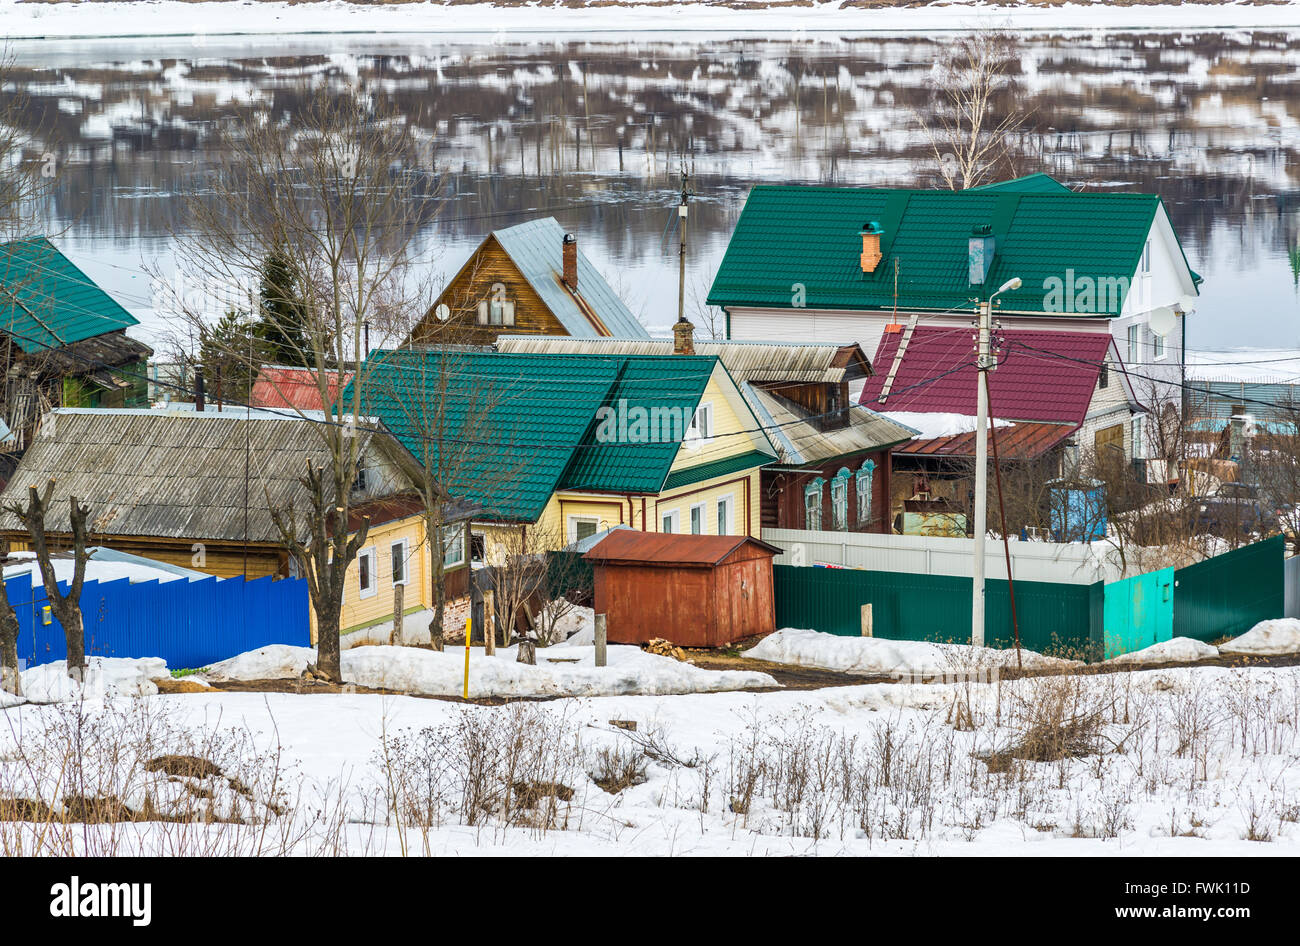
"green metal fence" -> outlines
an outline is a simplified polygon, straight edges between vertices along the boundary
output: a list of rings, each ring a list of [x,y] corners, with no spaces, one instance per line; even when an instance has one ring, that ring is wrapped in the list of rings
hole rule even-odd
[[[1283,539],[1280,535],[1178,570],[1165,569],[1117,582],[1086,585],[1032,581],[1015,581],[1016,609],[1022,645],[1039,652],[1085,659],[1111,657],[1180,635],[1208,641],[1245,632],[1260,621],[1284,615]],[[880,571],[775,565],[774,576],[777,627],[811,628],[838,635],[859,636],[862,632],[862,605],[872,604],[872,635],[883,639],[965,643],[970,641],[971,578]],[[995,647],[1011,646],[1013,637],[1007,581],[992,579],[986,582],[985,641]]]
[[[1279,535],[1177,570],[1174,574],[1173,634],[1208,641],[1243,633],[1260,621],[1282,617],[1284,613],[1284,538]]]
[[[857,636],[862,632],[862,605],[872,604],[872,635],[884,639],[963,643],[970,641],[971,578],[874,571],[776,565],[774,571],[777,626],[806,627],[833,634]],[[1015,583],[1016,608],[1022,645],[1036,651],[1076,657],[1088,656],[1099,643],[1103,586],[1019,581]],[[993,647],[1012,646],[1013,634],[1007,581],[995,579],[986,582],[985,641]]]

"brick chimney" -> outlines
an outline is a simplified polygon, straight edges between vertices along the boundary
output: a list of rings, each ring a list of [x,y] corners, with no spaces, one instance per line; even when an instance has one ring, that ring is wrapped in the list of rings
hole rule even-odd
[[[576,292],[578,288],[578,271],[576,237],[571,233],[564,234],[562,250],[563,254],[563,281],[570,290]]]
[[[880,241],[884,231],[878,222],[872,221],[862,227],[862,243],[861,268],[863,273],[873,273],[882,259]]]
[[[695,355],[693,340],[693,323],[683,318],[675,322],[673,329],[674,337],[674,344],[673,353],[677,355]]]

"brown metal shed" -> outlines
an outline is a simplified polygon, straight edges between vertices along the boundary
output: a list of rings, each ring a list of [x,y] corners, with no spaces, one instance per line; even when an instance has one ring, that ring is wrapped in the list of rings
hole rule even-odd
[[[772,559],[781,549],[747,536],[713,536],[649,533],[617,529],[584,555],[594,566],[595,612],[607,614],[607,639],[612,643],[642,643],[658,637],[686,647],[717,647],[750,636],[775,630]]]

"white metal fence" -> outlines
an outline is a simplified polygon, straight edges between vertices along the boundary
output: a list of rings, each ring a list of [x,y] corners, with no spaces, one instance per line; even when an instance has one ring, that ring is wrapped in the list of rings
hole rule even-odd
[[[1300,618],[1300,555],[1284,559],[1284,616],[1290,618]]]
[[[796,565],[824,564],[883,571],[933,575],[966,576],[973,575],[974,543],[972,539],[783,529],[763,529],[761,538],[785,551],[775,559],[777,564]],[[1101,543],[1057,543],[1015,540],[1010,543],[1013,577],[1019,580],[1085,584],[1126,578],[1115,548]],[[994,580],[1007,577],[1002,541],[990,539],[986,543],[986,576]]]

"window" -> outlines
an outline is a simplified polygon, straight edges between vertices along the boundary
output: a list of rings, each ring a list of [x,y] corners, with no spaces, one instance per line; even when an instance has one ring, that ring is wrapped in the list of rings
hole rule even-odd
[[[407,571],[408,541],[404,539],[397,542],[392,543],[390,547],[392,585],[406,585],[408,580]]]
[[[707,402],[699,405],[694,414],[686,434],[685,440],[707,442],[712,438],[713,431],[712,416],[712,404]]]
[[[680,531],[679,520],[679,512],[676,510],[663,514],[661,519],[662,525],[661,531],[666,534],[672,534]]]
[[[731,495],[718,500],[717,505],[717,535],[732,535],[733,523],[733,509],[734,499]]]
[[[1165,358],[1165,340],[1163,336],[1153,333],[1152,338],[1152,356],[1153,360],[1160,360]]]
[[[359,598],[367,598],[373,596],[377,593],[376,573],[375,565],[376,559],[376,552],[373,546],[360,551],[357,558],[358,572]]]
[[[1104,359],[1101,364],[1098,379],[1098,389],[1106,389],[1108,385],[1109,375],[1109,362]]]
[[[847,468],[841,468],[831,482],[832,524],[832,528],[837,531],[846,531],[848,527],[848,485],[850,474]]]
[[[875,464],[874,460],[867,460],[858,470],[855,477],[856,495],[856,508],[857,522],[859,526],[865,525],[873,521],[872,508],[872,492]]]
[[[354,480],[351,486],[351,492],[354,494],[362,493],[367,489],[368,481],[367,470],[363,467],[358,467]]]
[[[1144,244],[1141,260],[1140,271],[1144,276],[1150,274],[1151,270],[1151,243],[1149,239]]]
[[[1131,454],[1133,459],[1141,459],[1145,458],[1145,446],[1143,424],[1143,418],[1139,416],[1132,418],[1131,427],[1131,433],[1132,441]]]
[[[591,536],[599,531],[600,521],[597,517],[581,516],[569,516],[567,530],[570,543],[578,542]]]
[[[485,536],[481,533],[472,533],[470,537],[470,551],[471,561],[477,562],[481,562],[485,561]]]
[[[479,302],[477,308],[477,323],[481,325],[502,326],[515,326],[515,303],[500,297],[500,293],[494,293],[493,298]]]
[[[1128,358],[1130,365],[1137,365],[1141,363],[1140,340],[1141,326],[1138,324],[1132,324],[1127,327],[1128,351]]]
[[[704,518],[705,505],[702,503],[690,506],[690,528],[691,534],[699,535],[703,534],[704,528],[703,524]]]
[[[459,524],[442,527],[443,560],[444,568],[456,567],[464,562],[465,556],[463,525]]]
[[[822,528],[822,495],[824,480],[816,478],[805,487],[805,529],[818,530]]]

